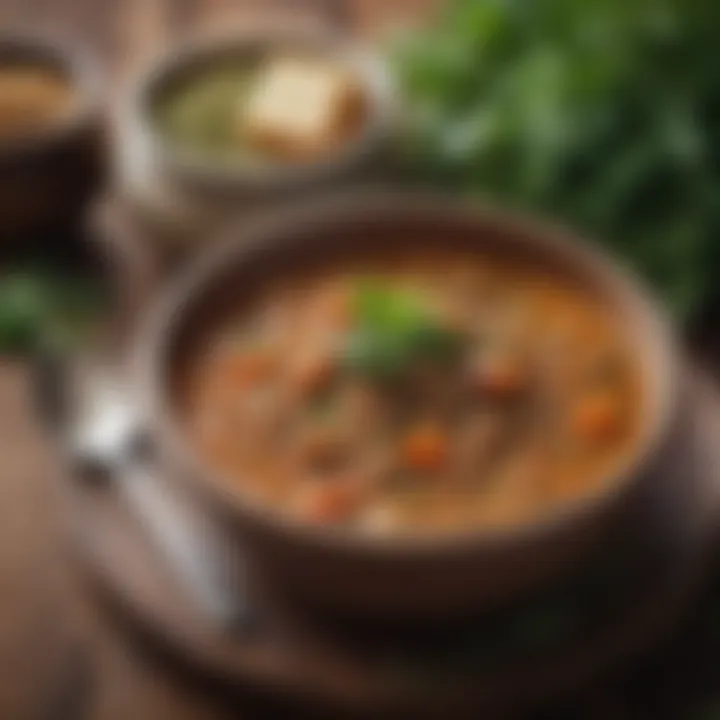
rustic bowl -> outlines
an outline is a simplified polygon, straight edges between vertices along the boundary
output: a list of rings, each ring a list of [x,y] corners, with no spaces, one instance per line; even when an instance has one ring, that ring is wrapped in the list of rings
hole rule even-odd
[[[171,288],[156,309],[140,345],[141,385],[152,429],[159,443],[161,462],[173,480],[186,483],[218,520],[229,525],[238,551],[246,554],[268,583],[295,599],[340,613],[407,618],[444,617],[478,611],[567,574],[641,514],[658,476],[678,450],[675,433],[681,406],[675,345],[664,319],[638,284],[590,245],[561,230],[488,209],[479,208],[432,195],[369,192],[294,209],[231,236]],[[177,382],[202,335],[229,303],[240,303],[272,278],[300,267],[404,246],[410,252],[422,245],[450,246],[529,261],[572,276],[616,312],[617,322],[633,347],[642,373],[645,398],[640,437],[633,454],[597,494],[570,502],[531,523],[500,531],[481,530],[439,538],[405,537],[375,538],[304,524],[279,511],[255,504],[196,457],[180,426],[176,394]],[[632,533],[643,533],[640,520]]]
[[[229,34],[204,34],[170,49],[141,72],[122,113],[117,157],[121,193],[158,234],[180,248],[206,242],[209,228],[241,215],[247,215],[308,190],[365,175],[385,159],[394,124],[394,98],[389,73],[379,57],[330,28],[320,28],[300,23],[297,27],[278,25],[262,25]],[[171,143],[157,126],[154,110],[158,97],[168,88],[188,74],[226,58],[255,58],[271,51],[297,48],[334,58],[354,72],[365,90],[367,101],[367,117],[362,131],[339,151],[317,161],[296,166],[270,163],[264,166],[242,163],[222,164],[204,159]]]
[[[46,128],[0,148],[0,238],[6,246],[19,244],[29,237],[56,231],[75,222],[103,177],[102,129],[97,79],[92,66],[87,59],[60,42],[42,37],[7,35],[0,37],[0,64],[30,64],[49,68],[65,77],[77,95],[74,106],[66,116]]]

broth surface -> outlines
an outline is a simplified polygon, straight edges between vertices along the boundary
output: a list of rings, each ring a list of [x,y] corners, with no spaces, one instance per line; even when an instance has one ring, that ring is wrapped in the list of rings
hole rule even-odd
[[[278,280],[214,331],[198,349],[184,381],[184,409],[189,435],[207,463],[241,491],[275,509],[312,523],[338,525],[373,534],[426,534],[503,527],[529,522],[575,498],[596,493],[633,448],[637,437],[642,393],[629,345],[606,308],[584,291],[539,270],[511,266],[473,256],[447,254],[365,264]]]

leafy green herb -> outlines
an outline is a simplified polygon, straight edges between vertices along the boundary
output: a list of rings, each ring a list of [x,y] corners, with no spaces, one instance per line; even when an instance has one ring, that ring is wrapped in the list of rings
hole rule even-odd
[[[373,283],[367,283],[359,286],[355,301],[356,328],[349,336],[345,346],[343,359],[346,367],[351,370],[378,380],[391,380],[402,376],[408,369],[417,364],[443,364],[454,361],[461,352],[465,343],[462,335],[441,325],[413,295]]]
[[[410,175],[441,185],[499,198],[506,204],[559,217],[606,244],[651,281],[681,318],[696,310],[714,288],[720,251],[720,74],[717,70],[717,39],[720,34],[720,4],[713,0],[453,0],[437,25],[411,36],[398,53],[397,65],[411,115],[407,149]]]
[[[82,331],[104,307],[103,296],[99,289],[87,280],[60,278],[38,271],[11,272],[0,278],[0,353],[27,353],[36,350],[44,343],[65,344],[73,342]]]
[[[38,334],[52,308],[52,301],[47,285],[36,276],[26,275],[13,275],[0,280],[0,352],[26,352],[33,349],[37,344]]]

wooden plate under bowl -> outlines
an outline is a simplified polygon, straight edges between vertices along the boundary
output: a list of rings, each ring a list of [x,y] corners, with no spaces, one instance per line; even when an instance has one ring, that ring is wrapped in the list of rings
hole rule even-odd
[[[691,378],[692,416],[687,426],[686,450],[675,473],[669,473],[652,511],[657,537],[643,544],[634,569],[619,577],[608,576],[588,586],[593,597],[602,599],[569,630],[548,625],[532,638],[508,647],[506,634],[499,653],[492,650],[497,618],[479,619],[475,627],[448,628],[430,637],[359,642],[353,629],[334,626],[328,618],[311,618],[256,589],[252,595],[256,609],[253,626],[235,632],[217,627],[200,612],[180,586],[134,516],[111,489],[78,482],[68,488],[67,498],[72,535],[78,558],[115,609],[180,666],[235,691],[249,691],[296,708],[371,717],[432,717],[493,716],[531,707],[583,687],[646,650],[669,630],[702,584],[713,544],[720,473],[713,433],[720,425],[715,392],[708,379],[694,373]],[[505,627],[512,634],[523,618],[505,614]],[[631,535],[619,539],[621,556],[636,544]],[[573,584],[570,595],[575,601],[582,595]]]

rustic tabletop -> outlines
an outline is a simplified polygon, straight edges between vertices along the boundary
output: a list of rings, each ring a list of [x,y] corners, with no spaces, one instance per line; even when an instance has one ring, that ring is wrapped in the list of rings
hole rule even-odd
[[[60,468],[52,445],[34,411],[30,367],[21,361],[6,361],[0,365],[0,601],[0,718],[11,720],[76,717],[81,710],[91,720],[200,720],[206,718],[245,717],[251,712],[230,707],[212,692],[167,670],[160,658],[141,650],[136,640],[98,601],[69,559],[56,501]],[[333,14],[342,0],[85,0],[0,0],[0,28],[53,32],[69,37],[92,53],[106,76],[109,97],[134,64],[167,40],[205,23],[209,25],[231,17],[238,22],[252,21],[262,13],[306,13],[322,21]],[[657,656],[632,679],[618,681],[613,690],[600,692],[586,707],[601,717],[659,717],[662,708],[672,708],[677,717],[692,717],[697,695],[702,696],[702,717],[714,717],[705,690],[718,684],[713,651],[720,645],[720,621],[713,638],[705,625],[699,631],[691,626],[675,644]],[[349,0],[343,3],[344,22],[359,32],[369,32],[400,19],[426,16],[437,0]],[[668,687],[674,684],[692,691],[692,701]]]

